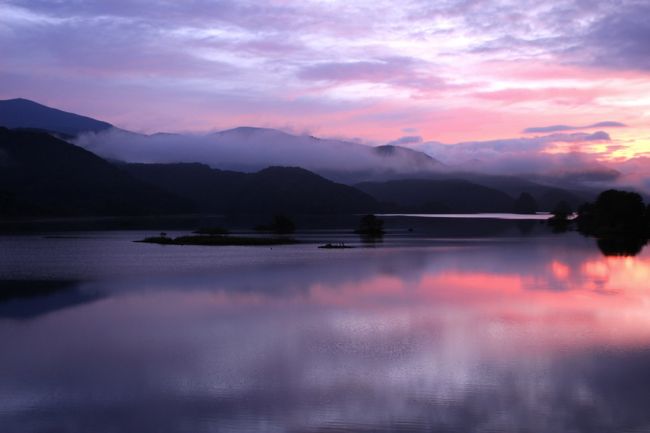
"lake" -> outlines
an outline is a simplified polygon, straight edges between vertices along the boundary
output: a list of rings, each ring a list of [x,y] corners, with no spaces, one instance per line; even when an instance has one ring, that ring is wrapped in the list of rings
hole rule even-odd
[[[0,432],[17,432],[425,432],[633,432],[650,431],[650,253],[648,247],[635,256],[606,256],[592,240],[573,233],[555,234],[516,227],[503,235],[441,237],[422,233],[394,232],[375,244],[341,232],[312,232],[298,235],[311,243],[270,247],[215,247],[165,246],[130,242],[152,233],[133,231],[47,233],[0,236]],[[358,248],[342,250],[316,249],[322,240],[343,241]]]

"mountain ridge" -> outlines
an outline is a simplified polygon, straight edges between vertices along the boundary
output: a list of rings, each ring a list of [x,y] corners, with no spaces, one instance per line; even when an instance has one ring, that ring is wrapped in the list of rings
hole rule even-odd
[[[383,183],[383,188],[396,188],[388,181],[414,181],[413,185],[427,185],[432,188],[437,184],[417,181],[467,181],[494,194],[494,190],[505,193],[513,199],[522,192],[529,192],[538,200],[541,209],[550,210],[560,201],[566,201],[574,207],[591,198],[592,191],[567,190],[554,185],[530,181],[518,176],[503,176],[472,172],[458,172],[425,153],[405,147],[390,144],[373,147],[347,141],[292,134],[277,129],[243,126],[215,132],[202,136],[167,133],[146,135],[119,129],[109,123],[52,108],[26,99],[0,100],[0,125],[11,124],[25,132],[46,131],[77,145],[108,161],[124,161],[128,164],[151,163],[162,165],[185,164],[177,166],[187,182],[196,177],[215,180],[216,174],[205,169],[218,170],[220,178],[227,179],[226,173],[244,173],[255,174],[271,166],[300,167],[334,182],[355,185],[366,183]],[[393,201],[388,192],[379,193],[376,184],[373,189],[375,199]],[[31,109],[8,113],[8,107],[17,105]],[[505,207],[505,197],[494,195],[495,199]],[[0,195],[0,203],[9,201],[7,193]],[[430,199],[429,208],[441,209],[445,206],[434,206]],[[247,208],[242,202],[232,208]]]
[[[114,128],[112,124],[85,116],[50,107],[28,99],[22,98],[13,98],[15,99],[0,100],[0,126],[14,129],[16,128],[37,129],[74,136],[86,132],[99,132]]]
[[[56,134],[107,159],[129,162],[143,162],[166,163],[201,161],[215,168],[252,172],[260,170],[268,166],[300,166],[334,180],[351,184],[362,180],[416,176],[445,169],[444,165],[425,153],[399,146],[371,146],[348,141],[314,137],[309,135],[295,135],[276,129],[246,126],[227,129],[204,135],[158,133],[147,135],[120,129],[110,123],[67,112],[25,99],[0,100],[0,127],[38,129]]]
[[[245,173],[211,168],[205,164],[189,163],[161,164],[148,164],[133,163],[122,165],[123,169],[136,178],[174,194],[188,198],[201,211],[211,213],[318,213],[322,214],[333,213],[368,212],[379,209],[379,204],[368,195],[349,186],[333,182],[307,170],[297,167],[269,167],[254,173]]]

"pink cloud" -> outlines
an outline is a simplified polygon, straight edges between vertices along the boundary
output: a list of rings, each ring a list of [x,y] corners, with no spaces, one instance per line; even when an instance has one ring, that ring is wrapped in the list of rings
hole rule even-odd
[[[508,104],[513,104],[531,102],[546,102],[563,105],[581,105],[593,103],[596,98],[606,95],[612,92],[607,90],[588,88],[584,89],[580,88],[543,88],[539,89],[517,88],[513,88],[498,91],[473,93],[473,96],[484,99],[502,102]]]

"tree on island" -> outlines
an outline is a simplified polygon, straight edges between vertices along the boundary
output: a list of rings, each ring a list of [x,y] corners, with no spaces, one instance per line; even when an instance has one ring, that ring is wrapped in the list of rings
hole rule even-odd
[[[538,210],[538,206],[536,201],[534,197],[530,194],[526,192],[522,192],[519,197],[515,200],[514,205],[514,212],[520,214],[535,214]]]
[[[634,256],[640,253],[648,242],[647,238],[639,237],[608,237],[598,239],[597,242],[598,247],[604,256]]]
[[[258,231],[262,231],[271,232],[278,234],[292,234],[295,230],[295,223],[291,219],[284,215],[279,214],[274,216],[272,222],[268,225],[260,225],[254,228]]]
[[[553,216],[559,219],[567,219],[571,215],[573,211],[571,207],[566,201],[562,200],[555,206],[552,212]]]
[[[231,234],[229,230],[223,227],[219,226],[211,226],[209,227],[202,227],[193,232],[196,234],[209,235],[226,235]]]
[[[367,236],[382,236],[384,233],[383,227],[384,221],[378,218],[374,214],[369,214],[361,217],[357,230],[355,230],[356,233]]]
[[[548,220],[548,224],[553,227],[554,231],[559,232],[563,232],[567,230],[571,221],[569,219],[572,213],[571,207],[566,201],[562,200],[555,207],[552,212],[552,217]]]
[[[650,220],[647,209],[640,194],[633,192],[616,190],[612,189],[602,192],[594,203],[586,203],[579,208],[577,221],[578,230],[585,234],[603,237],[610,236],[635,236],[647,238],[650,233]]]

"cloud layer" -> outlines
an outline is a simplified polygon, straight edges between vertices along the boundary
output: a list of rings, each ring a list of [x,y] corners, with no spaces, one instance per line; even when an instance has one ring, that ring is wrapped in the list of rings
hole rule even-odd
[[[342,140],[322,139],[307,135],[295,135],[272,129],[242,127],[204,135],[190,134],[168,134],[140,135],[117,129],[81,135],[75,143],[103,157],[114,160],[151,163],[200,162],[219,169],[246,171],[256,171],[269,166],[301,166],[335,180],[350,183],[374,179],[405,178],[462,172],[471,172],[552,178],[564,186],[605,188],[613,186],[626,186],[650,193],[650,178],[646,170],[650,158],[642,157],[617,162],[603,161],[602,156],[615,146],[609,134],[603,131],[562,133],[496,140],[453,143],[424,142],[420,136],[404,136],[379,148]]]
[[[219,169],[250,171],[255,171],[271,166],[297,166],[309,169],[337,180],[367,180],[376,177],[406,177],[425,172],[433,173],[445,169],[442,165],[425,155],[402,148],[379,150],[373,147],[345,141],[321,139],[306,135],[293,135],[272,129],[242,127],[206,135],[168,134],[140,135],[117,129],[84,134],[75,143],[105,158],[130,162],[153,163],[200,162]]]
[[[125,129],[149,133],[159,131],[215,131],[245,125],[277,128],[379,144],[415,130],[424,142],[466,143],[491,142],[520,134],[546,134],[602,130],[612,136],[605,153],[598,148],[599,161],[646,157],[650,144],[650,47],[650,6],[642,0],[547,1],[477,0],[406,0],[397,6],[391,0],[327,1],[192,0],[183,2],[78,0],[62,2],[41,0],[8,0],[0,3],[0,98],[23,97],[106,120]],[[405,145],[420,145],[406,138]]]
[[[602,121],[590,125],[582,126],[554,125],[539,127],[529,127],[523,130],[524,133],[547,133],[560,132],[582,130],[588,129],[603,128],[618,128],[625,127],[628,126],[620,122],[612,121]]]

